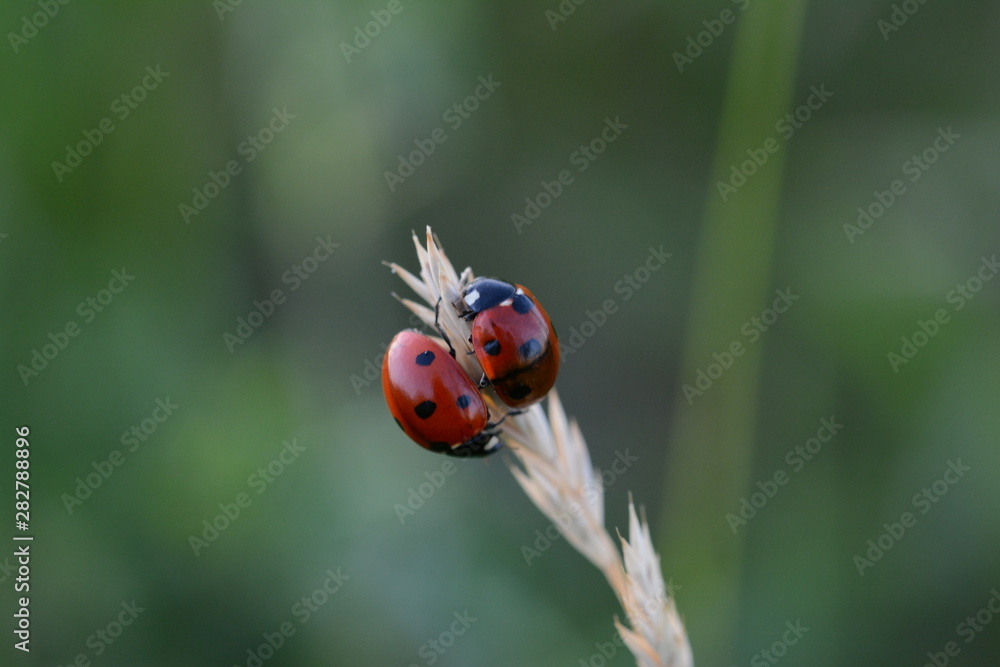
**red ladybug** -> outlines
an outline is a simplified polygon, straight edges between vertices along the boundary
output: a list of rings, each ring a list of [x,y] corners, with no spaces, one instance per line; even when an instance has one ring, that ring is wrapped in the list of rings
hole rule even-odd
[[[449,352],[425,335],[413,330],[403,330],[393,338],[383,359],[382,384],[387,405],[398,426],[413,440],[429,450],[455,456],[486,456],[498,450],[501,444],[496,437],[496,424],[490,423],[488,409],[479,389]]]
[[[461,315],[467,320],[472,320],[472,345],[485,375],[502,401],[512,408],[522,408],[538,402],[546,395],[555,383],[559,367],[560,351],[555,331],[547,314],[527,288],[491,278],[477,278],[463,292],[463,300],[467,310]]]

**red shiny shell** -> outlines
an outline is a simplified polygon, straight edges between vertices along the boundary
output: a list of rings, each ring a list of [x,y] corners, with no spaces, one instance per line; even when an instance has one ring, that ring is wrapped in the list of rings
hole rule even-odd
[[[433,451],[463,456],[484,455],[496,450],[486,448],[494,438],[488,428],[489,412],[479,389],[449,352],[425,335],[413,330],[403,330],[395,336],[389,346],[383,361],[382,376],[383,391],[390,412],[401,429],[413,440],[422,446]]]
[[[472,344],[483,371],[503,402],[513,408],[522,408],[538,402],[550,391],[558,375],[560,352],[557,337],[547,314],[527,288],[515,284],[517,290],[511,298],[477,313],[472,323]]]

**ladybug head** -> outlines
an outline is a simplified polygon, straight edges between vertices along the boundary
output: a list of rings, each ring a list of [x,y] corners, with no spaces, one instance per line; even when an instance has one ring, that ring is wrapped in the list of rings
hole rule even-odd
[[[512,297],[516,291],[515,285],[494,278],[477,278],[468,285],[463,293],[463,300],[468,314],[473,315],[495,306]]]

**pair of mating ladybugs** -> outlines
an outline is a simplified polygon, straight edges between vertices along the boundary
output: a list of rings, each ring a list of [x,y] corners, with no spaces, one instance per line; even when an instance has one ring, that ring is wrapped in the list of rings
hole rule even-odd
[[[472,321],[471,344],[485,376],[478,387],[454,358],[454,349],[446,350],[426,335],[414,330],[404,330],[395,336],[385,354],[382,371],[383,390],[388,407],[397,424],[413,440],[429,450],[456,456],[485,456],[499,450],[500,443],[496,436],[500,421],[491,421],[488,407],[479,388],[491,384],[498,396],[510,409],[519,410],[540,401],[554,385],[558,371],[560,353],[557,338],[548,315],[527,288],[495,279],[477,278],[462,291],[463,319]]]

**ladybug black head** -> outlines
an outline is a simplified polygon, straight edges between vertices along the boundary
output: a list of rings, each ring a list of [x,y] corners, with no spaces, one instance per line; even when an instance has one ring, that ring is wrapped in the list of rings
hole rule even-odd
[[[472,315],[476,314],[501,303],[514,295],[517,288],[512,284],[494,278],[477,278],[463,291],[463,300],[467,310],[465,315]]]
[[[502,447],[502,442],[491,433],[485,433],[465,443],[444,450],[444,453],[450,456],[462,458],[479,458],[488,456],[499,451]]]

